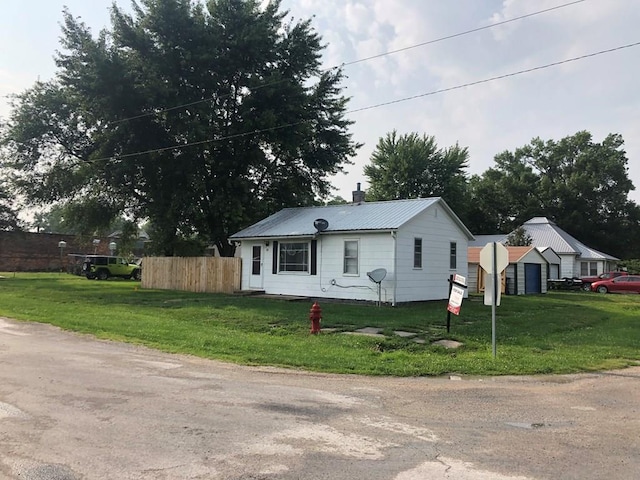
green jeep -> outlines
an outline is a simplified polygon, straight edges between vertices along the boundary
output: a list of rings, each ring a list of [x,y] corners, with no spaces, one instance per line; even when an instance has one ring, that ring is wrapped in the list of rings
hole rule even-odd
[[[116,277],[129,278],[137,280],[141,280],[141,266],[135,263],[130,263],[125,259],[121,257],[94,255],[88,255],[83,263],[82,270],[87,279],[94,279],[105,280],[111,277]]]

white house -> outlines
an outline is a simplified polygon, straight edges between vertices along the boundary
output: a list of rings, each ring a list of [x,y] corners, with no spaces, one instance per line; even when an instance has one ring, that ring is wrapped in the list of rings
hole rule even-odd
[[[553,268],[549,272],[550,278],[570,278],[586,276],[594,276],[607,271],[615,270],[618,258],[598,251],[587,246],[560,228],[552,221],[545,217],[535,217],[525,222],[522,226],[526,232],[532,239],[531,245],[543,252],[548,248],[552,249],[560,260],[559,269]],[[491,241],[506,242],[508,234],[501,235],[476,235],[473,246],[479,246]]]
[[[239,242],[242,260],[242,289],[263,291],[268,294],[294,295],[307,297],[367,300],[395,304],[405,302],[444,299],[448,297],[450,275],[456,273],[467,276],[467,245],[473,236],[442,198],[430,198],[377,202],[360,201],[356,203],[315,207],[287,208],[231,236],[230,240]],[[367,272],[387,273],[379,284],[372,281]]]
[[[560,228],[556,224],[545,217],[534,217],[523,224],[524,229],[533,238],[532,245],[540,248],[551,247],[561,260],[559,278],[569,277],[594,276],[607,271],[614,270],[619,259],[591,248],[576,239]]]

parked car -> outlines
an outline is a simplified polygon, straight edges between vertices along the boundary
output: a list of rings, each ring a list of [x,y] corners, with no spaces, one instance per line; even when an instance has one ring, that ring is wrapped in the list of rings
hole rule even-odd
[[[630,275],[625,275],[594,282],[591,285],[591,290],[600,293],[640,293],[640,276]]]
[[[141,266],[135,263],[131,263],[124,258],[112,256],[92,255],[88,255],[85,260],[82,267],[83,274],[89,279],[95,279],[104,280],[110,277],[116,277],[129,278],[137,280],[141,280]]]
[[[625,276],[629,274],[624,271],[612,271],[610,272],[606,272],[594,277],[581,277],[582,283],[582,289],[585,291],[591,291],[591,284],[602,280],[611,279],[620,276]]]

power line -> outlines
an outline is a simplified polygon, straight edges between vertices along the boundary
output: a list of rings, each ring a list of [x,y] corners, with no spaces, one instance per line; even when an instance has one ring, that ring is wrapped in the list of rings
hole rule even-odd
[[[576,57],[531,68],[509,73],[459,85],[399,99],[352,110],[346,113],[354,113],[403,102],[415,99],[477,85],[497,80],[515,76],[552,67],[616,51],[640,45],[640,42],[629,44]]]
[[[354,65],[375,59],[380,58],[413,49],[460,37],[517,21],[539,15],[584,2],[585,0],[577,0],[534,12],[480,27],[453,34],[386,52],[340,64],[320,71],[325,72],[347,66]],[[113,125],[136,119],[152,116],[171,111],[188,107],[217,99],[223,99],[232,95],[227,93],[226,95],[214,96],[184,104],[162,109],[108,122],[106,125]],[[254,87],[253,91],[263,88],[265,88],[289,81],[288,79],[283,79]]]
[[[420,94],[346,111],[345,114],[351,114],[391,105],[451,91],[520,75],[553,67],[633,47],[640,45],[639,41],[634,43],[628,44],[559,61],[510,73],[492,77],[485,79]],[[308,119],[268,128],[256,130],[194,142],[155,149],[89,160],[88,162],[95,162],[112,160],[113,158],[122,159],[154,153],[159,153],[167,151],[210,143],[244,137],[261,133],[269,132],[300,125],[308,122]]]
[[[394,54],[424,46],[459,37],[507,24],[512,22],[531,17],[569,6],[584,2],[585,0],[578,0],[574,1],[531,13],[498,22],[473,29],[435,39],[390,51],[341,64],[341,66],[348,66]]]

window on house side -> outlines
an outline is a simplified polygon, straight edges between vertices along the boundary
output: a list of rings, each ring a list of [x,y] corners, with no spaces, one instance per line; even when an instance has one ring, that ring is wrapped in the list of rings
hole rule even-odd
[[[583,276],[596,276],[598,275],[597,266],[597,262],[586,262],[586,261],[580,263],[580,271],[581,269],[580,275]]]
[[[580,265],[580,275],[585,277],[588,276],[588,262],[581,262]]]
[[[309,272],[309,243],[283,243],[285,242],[279,244],[279,272]]]
[[[455,269],[457,268],[457,246],[456,242],[450,242],[450,269],[454,270]]]
[[[358,275],[358,255],[359,245],[357,240],[346,240],[344,243],[344,262],[343,273],[350,275]]]
[[[422,238],[414,238],[414,268],[422,268]]]

